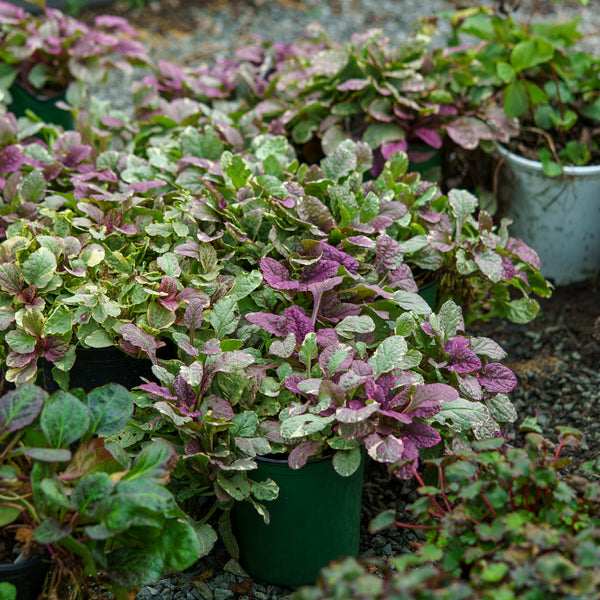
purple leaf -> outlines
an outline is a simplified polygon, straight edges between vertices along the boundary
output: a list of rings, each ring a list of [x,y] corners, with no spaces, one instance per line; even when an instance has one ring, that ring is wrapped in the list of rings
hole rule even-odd
[[[16,146],[8,146],[1,151],[0,152],[0,173],[6,173],[16,171],[20,169],[23,164],[23,154],[20,148]]]
[[[305,440],[293,448],[290,452],[288,458],[288,464],[291,469],[299,469],[307,463],[308,459],[318,453],[323,446],[323,442],[314,440]]]
[[[416,135],[426,144],[431,147],[437,149],[441,148],[443,143],[442,139],[436,131],[434,130],[424,128],[420,128],[415,131]]]
[[[156,354],[158,346],[154,337],[138,327],[132,324],[125,324],[118,329],[119,333],[125,341],[147,354],[151,361],[155,364],[157,363]]]
[[[171,393],[168,387],[159,386],[156,382],[148,382],[137,386],[142,390],[154,396],[168,400],[172,401],[177,399],[177,397]]]
[[[283,315],[285,319],[284,330],[284,337],[290,333],[294,333],[298,344],[302,344],[307,334],[314,330],[311,319],[306,316],[303,308],[294,305],[285,309]]]
[[[506,250],[514,254],[522,261],[530,265],[539,270],[541,267],[541,262],[536,252],[519,238],[510,237],[507,241],[505,247]]]
[[[272,334],[279,337],[284,337],[288,334],[285,333],[286,321],[285,317],[268,313],[257,312],[245,315],[246,319],[251,323]]]
[[[283,265],[274,259],[268,257],[261,259],[260,264],[264,279],[267,284],[275,289],[286,290],[297,290],[300,282],[291,280],[289,270]]]
[[[439,433],[431,426],[423,422],[414,422],[402,429],[403,438],[409,439],[417,448],[432,447],[439,443],[441,440]]]
[[[126,189],[127,192],[140,193],[144,193],[150,190],[156,189],[164,185],[164,182],[159,180],[148,180],[150,181],[135,182],[128,185]]]
[[[194,298],[189,301],[184,313],[183,320],[184,326],[193,333],[195,330],[200,328],[204,320],[203,310],[204,308],[204,303],[199,298]]]
[[[322,259],[317,263],[308,266],[303,269],[302,276],[303,281],[307,283],[313,283],[325,281],[337,275],[340,264],[334,261]]]
[[[486,391],[493,393],[509,393],[514,390],[517,385],[517,379],[514,373],[507,367],[499,363],[491,363],[485,366],[483,374],[478,374],[478,380]]]
[[[370,83],[368,79],[352,78],[354,79],[349,79],[342,83],[337,86],[337,91],[358,91],[363,89],[369,85]]]
[[[444,350],[449,356],[449,361],[447,368],[461,374],[471,373],[479,371],[482,366],[481,361],[477,355],[469,347],[469,342],[467,338],[459,336],[448,341],[445,345]]]
[[[431,384],[427,384],[417,387],[411,397],[411,409],[415,409],[428,402],[434,402],[441,406],[441,403],[454,400],[459,397],[458,391],[454,388],[446,384],[440,383],[435,383]]]

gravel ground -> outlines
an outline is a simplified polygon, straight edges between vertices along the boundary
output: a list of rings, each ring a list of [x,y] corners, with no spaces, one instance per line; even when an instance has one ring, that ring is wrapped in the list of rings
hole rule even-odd
[[[403,40],[419,17],[457,8],[461,1],[367,0],[225,0],[209,2],[198,0],[162,0],[137,13],[117,4],[85,12],[80,16],[84,20],[102,12],[126,15],[156,58],[167,59],[185,66],[193,66],[231,56],[233,49],[250,41],[253,33],[281,41],[291,40],[311,22],[318,19],[334,40],[347,40],[353,32],[375,27],[382,28],[394,43]],[[600,314],[600,284],[595,280],[575,286],[557,289],[552,298],[542,302],[542,314],[531,324],[524,326],[498,322],[473,326],[471,333],[491,337],[503,346],[509,354],[508,364],[517,374],[520,385],[512,397],[521,418],[535,416],[550,435],[557,424],[578,427],[587,434],[586,444],[578,458],[582,460],[596,456],[600,450],[600,342],[593,337],[594,322]],[[232,598],[266,600],[285,599],[292,590],[269,586],[262,586],[251,580],[218,544],[214,551],[187,572],[166,578],[159,583],[142,589],[136,600],[226,600]],[[395,506],[400,510],[414,499],[412,486],[400,481],[390,481],[383,469],[370,465],[365,480],[363,506],[363,525],[381,510]],[[592,0],[586,9],[572,1],[559,6],[549,2],[542,6],[549,18],[582,16],[582,30],[587,34],[583,46],[598,47],[600,40],[600,13],[594,5],[599,0]],[[412,532],[390,530],[374,537],[364,531],[361,537],[361,556],[385,556],[409,551],[416,538]],[[129,78],[113,74],[110,81],[96,91],[118,108],[127,108]],[[509,439],[518,440],[517,430],[508,430]],[[98,599],[107,597],[100,592]]]

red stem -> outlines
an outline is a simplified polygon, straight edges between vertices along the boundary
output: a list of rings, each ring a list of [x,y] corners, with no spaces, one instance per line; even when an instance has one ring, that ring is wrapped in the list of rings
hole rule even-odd
[[[494,518],[497,518],[497,514],[494,508],[490,502],[487,498],[483,493],[479,493],[479,495],[491,512]]]

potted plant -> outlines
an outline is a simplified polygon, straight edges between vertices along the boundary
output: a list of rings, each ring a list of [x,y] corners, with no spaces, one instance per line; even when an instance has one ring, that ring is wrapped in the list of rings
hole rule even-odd
[[[600,115],[599,57],[576,46],[581,37],[577,27],[578,19],[561,23],[536,20],[533,12],[525,20],[519,22],[510,14],[489,7],[457,12],[452,18],[456,34],[474,36],[479,42],[466,51],[472,54],[472,94],[487,94],[489,101],[501,106],[507,116],[520,119],[520,133],[498,148],[504,165],[504,178],[497,192],[513,222],[510,231],[533,246],[542,259],[544,274],[559,285],[583,279],[597,272],[600,247],[596,240],[597,223],[591,216],[597,213],[595,200],[600,189],[600,176],[597,132]]]
[[[69,103],[76,101],[82,90],[76,90],[76,84],[100,83],[104,78],[108,69],[130,70],[132,65],[142,66],[147,65],[149,60],[144,47],[134,39],[137,33],[124,19],[109,15],[97,17],[93,25],[89,26],[55,9],[45,8],[42,15],[32,16],[22,8],[3,1],[0,5],[0,44],[2,83],[2,102],[19,117],[29,109],[43,120],[58,123],[72,130],[74,122],[65,102],[67,90],[71,88]]]
[[[214,80],[222,82],[220,96],[234,101],[224,105],[243,129],[266,130],[278,134],[284,133],[294,145],[302,161],[313,165],[332,153],[342,140],[351,139],[367,143],[375,155],[370,174],[377,176],[386,160],[396,151],[408,151],[411,169],[434,172],[434,180],[438,180],[442,146],[447,128],[452,130],[453,140],[466,148],[476,148],[481,139],[497,139],[507,142],[515,125],[500,112],[486,104],[480,109],[477,102],[466,103],[467,95],[452,94],[448,89],[453,75],[453,58],[428,50],[436,27],[434,21],[423,21],[418,30],[400,45],[392,47],[379,29],[353,35],[349,42],[342,44],[331,41],[326,32],[314,24],[291,43],[281,44],[259,38],[253,46],[237,49],[237,78],[230,75],[234,69],[229,62],[226,68],[215,68]],[[162,77],[163,94],[173,94],[191,75],[182,73],[172,83]],[[462,64],[460,69],[468,71],[468,65]]]
[[[133,461],[115,445],[106,441],[105,436],[116,433],[131,417],[133,404],[128,391],[114,383],[87,393],[59,391],[50,396],[35,384],[26,384],[4,394],[0,399],[0,443],[2,450],[0,497],[1,532],[6,555],[2,557],[3,581],[9,568],[5,563],[41,553],[51,567],[45,581],[41,576],[38,590],[30,597],[35,599],[43,586],[44,596],[78,599],[88,597],[91,584],[102,584],[118,598],[124,600],[143,585],[155,581],[165,572],[187,568],[213,543],[210,529],[195,529],[175,503],[174,497],[165,489],[175,457],[173,448],[162,440],[147,445]],[[3,583],[5,593],[11,586]]]
[[[396,522],[393,508],[371,521],[370,530],[374,532],[393,525],[421,530],[428,538],[419,543],[416,551],[392,558],[388,566],[377,560],[363,565],[349,559],[323,571],[315,587],[303,589],[293,597],[298,600],[351,597],[366,590],[370,598],[417,598],[453,600],[460,598],[548,598],[556,600],[572,597],[593,599],[600,583],[595,563],[600,548],[598,512],[600,498],[597,461],[586,463],[573,470],[564,468],[572,462],[559,456],[565,447],[576,448],[580,432],[561,427],[558,448],[537,433],[528,433],[525,448],[508,447],[501,438],[478,442],[474,452],[435,461],[440,472],[440,485],[434,488],[424,486],[419,489],[420,498],[410,508],[416,518],[414,523]]]

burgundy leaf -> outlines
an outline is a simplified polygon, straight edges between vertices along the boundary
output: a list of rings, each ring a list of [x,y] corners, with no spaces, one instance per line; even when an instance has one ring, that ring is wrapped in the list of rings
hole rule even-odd
[[[274,259],[268,257],[261,259],[260,264],[264,279],[267,284],[275,289],[288,290],[294,290],[299,288],[299,282],[291,280],[289,270],[283,265]]]
[[[3,173],[13,172],[19,170],[23,164],[24,159],[21,149],[17,146],[10,145],[0,151],[0,172]]]
[[[439,433],[431,426],[423,422],[414,422],[402,429],[403,439],[409,439],[417,448],[432,447],[439,443],[441,440]]]
[[[305,440],[293,448],[290,452],[288,458],[288,466],[293,469],[299,469],[307,463],[308,459],[318,453],[323,446],[323,442],[314,440]]]
[[[485,390],[492,393],[509,393],[513,391],[517,384],[517,379],[514,373],[507,367],[499,363],[491,363],[485,366],[483,374],[478,374],[477,378]]]
[[[132,324],[125,324],[120,327],[118,331],[123,338],[123,340],[147,354],[153,363],[156,364],[156,353],[158,346],[154,337],[138,327]]]

